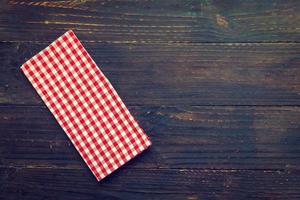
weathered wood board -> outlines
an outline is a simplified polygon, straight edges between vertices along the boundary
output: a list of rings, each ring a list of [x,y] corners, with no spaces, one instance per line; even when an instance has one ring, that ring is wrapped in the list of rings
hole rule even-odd
[[[50,1],[32,0],[5,0],[0,3],[0,199],[136,199],[300,199],[300,7],[300,1],[294,0],[235,0],[231,1],[211,0],[189,1],[173,0],[164,1],[154,0],[105,0],[101,1],[83,0]],[[152,140],[154,146],[99,183],[94,178],[60,127],[19,69],[21,64],[48,45],[52,41],[70,28],[75,32],[95,61],[101,68]]]

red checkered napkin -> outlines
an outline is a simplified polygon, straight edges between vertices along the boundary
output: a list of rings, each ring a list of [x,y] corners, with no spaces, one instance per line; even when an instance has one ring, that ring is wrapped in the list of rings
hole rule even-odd
[[[21,69],[34,87],[72,142],[98,181],[102,179],[108,175],[151,145],[150,140],[130,113],[108,80],[100,70],[72,31],[68,31],[43,50],[22,65]]]

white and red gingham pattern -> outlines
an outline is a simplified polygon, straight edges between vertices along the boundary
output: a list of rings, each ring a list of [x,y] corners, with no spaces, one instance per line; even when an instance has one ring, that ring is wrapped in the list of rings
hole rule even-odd
[[[95,176],[98,181],[102,179],[151,145],[150,140],[130,113],[108,80],[100,70],[72,31],[68,31],[39,53],[23,64],[21,68],[26,76],[57,120]]]

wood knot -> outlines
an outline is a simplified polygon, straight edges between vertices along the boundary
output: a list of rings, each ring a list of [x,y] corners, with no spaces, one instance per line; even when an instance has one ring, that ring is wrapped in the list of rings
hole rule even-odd
[[[228,28],[229,23],[228,22],[224,16],[217,14],[216,15],[216,21],[218,25],[224,28]]]

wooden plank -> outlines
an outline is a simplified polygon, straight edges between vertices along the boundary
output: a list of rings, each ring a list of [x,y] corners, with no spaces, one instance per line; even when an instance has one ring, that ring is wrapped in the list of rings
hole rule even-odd
[[[51,41],[64,31],[71,29],[75,30],[83,41],[102,41],[108,43],[176,43],[219,42],[274,42],[281,41],[298,42],[300,38],[299,34],[300,28],[300,2],[295,0],[255,1],[249,1],[237,0],[226,2],[216,0],[198,1],[183,1],[177,0],[164,2],[157,0],[152,1],[144,0],[138,2],[130,0],[122,1],[55,1],[33,0],[29,1],[17,0],[9,0],[2,2],[0,10],[0,41]]]
[[[193,44],[179,45],[173,44],[157,45],[111,45],[95,43],[83,43],[93,58],[107,76],[126,103],[130,105],[300,105],[300,44],[281,43],[275,44]],[[41,100],[19,69],[24,62],[43,48],[47,46],[47,43],[0,43],[0,104],[41,104]]]
[[[300,2],[295,0],[225,1],[216,0],[194,1],[125,0],[119,1],[56,0],[52,1],[36,0],[8,0],[0,2],[0,190],[0,199],[190,199],[300,199],[300,135],[300,77],[300,43]],[[153,146],[98,184],[68,139],[28,82],[19,70],[20,65],[68,29],[73,29],[114,86],[153,141]]]
[[[300,163],[299,155],[300,149],[300,139],[299,135],[300,127],[300,108],[291,106],[281,107],[218,106],[158,107],[147,107],[135,106],[129,108],[151,138],[153,145],[150,149],[127,165],[131,168],[182,168],[207,169],[299,169]],[[22,167],[30,166],[51,167],[71,169],[86,168],[80,157],[48,110],[42,106],[0,106],[0,144],[1,166]]]
[[[182,170],[174,169],[126,169],[122,168],[99,183],[85,170],[77,169],[68,170],[64,169],[26,168],[0,168],[1,179],[2,179],[0,198],[11,199],[28,199],[32,200],[39,199],[140,199],[275,199],[287,199],[292,200],[300,198],[299,186],[300,180],[298,171],[241,170],[202,170],[186,169]]]

